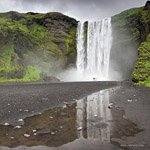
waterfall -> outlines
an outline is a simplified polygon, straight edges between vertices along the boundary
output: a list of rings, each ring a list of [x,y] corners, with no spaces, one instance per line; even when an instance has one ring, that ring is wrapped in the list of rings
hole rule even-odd
[[[85,44],[84,46],[85,42],[84,29],[84,22],[80,22],[78,23],[77,34],[77,70],[81,72],[83,72],[85,69],[85,59],[84,61],[85,55]]]
[[[82,72],[83,76],[91,79],[104,80],[109,80],[109,74],[110,54],[112,38],[111,23],[111,18],[107,18],[109,19],[104,19],[100,21],[88,22],[87,35],[87,37],[84,36],[86,35],[85,32],[84,23],[79,22],[78,26],[77,39],[77,64],[76,62],[77,67],[77,71]],[[87,38],[87,43],[86,41]]]

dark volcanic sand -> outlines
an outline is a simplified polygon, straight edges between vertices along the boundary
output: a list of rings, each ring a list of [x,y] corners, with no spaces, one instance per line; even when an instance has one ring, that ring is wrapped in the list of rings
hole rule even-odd
[[[4,146],[15,147],[23,145],[31,147],[30,149],[39,150],[54,150],[58,148],[47,148],[58,146],[60,150],[79,150],[88,150],[111,150],[124,149],[131,150],[129,149],[138,150],[150,150],[150,121],[149,117],[150,113],[150,88],[141,87],[137,87],[133,86],[128,83],[114,82],[86,82],[84,83],[72,83],[40,84],[6,84],[0,85],[0,124],[8,123],[13,126],[6,126],[0,125],[0,146]],[[73,125],[75,122],[75,104],[70,105],[72,106],[67,106],[67,110],[69,111],[69,117],[67,116],[63,118],[59,117],[57,113],[64,115],[66,110],[57,106],[61,106],[67,102],[71,102],[75,99],[79,99],[98,91],[102,90],[104,89],[108,89],[109,95],[109,103],[113,103],[112,109],[109,109],[106,104],[103,109],[110,112],[112,116],[112,119],[106,121],[107,124],[99,124],[100,128],[107,128],[107,125],[111,125],[110,138],[110,142],[99,142],[99,140],[88,139],[84,138],[76,140],[77,138],[73,131],[76,131],[76,129]],[[28,140],[22,136],[20,138],[20,143],[16,141],[11,143],[5,133],[13,134],[14,126],[22,124],[24,122],[19,122],[18,119],[24,119],[25,125],[22,126],[22,129],[18,129],[16,132],[16,137],[23,134],[27,129],[33,130],[37,124],[37,128],[45,128],[39,131],[44,133],[42,135],[38,135],[33,143],[33,137],[29,137]],[[48,124],[46,119],[49,114],[52,114],[56,120],[51,122],[51,126],[56,126],[62,123],[66,124],[66,130],[72,125],[72,130],[63,131],[63,128],[61,132],[65,132],[55,137],[50,137],[50,135],[44,135],[50,132],[48,128],[50,125]],[[20,147],[16,150],[25,150],[29,149],[28,147]],[[8,149],[5,147],[0,147],[0,150]],[[108,100],[108,96],[103,98],[104,100]],[[45,146],[49,147],[40,147],[40,145]],[[67,140],[63,140],[63,134],[65,139]],[[40,115],[33,116],[35,115],[40,113]],[[30,146],[37,146],[39,147],[32,147]],[[66,132],[70,133],[69,136]],[[49,139],[49,144],[48,141],[45,139]],[[46,120],[44,124],[43,120]],[[84,137],[88,136],[84,134]],[[63,141],[61,143],[59,139]],[[49,109],[53,107],[53,109]],[[58,111],[56,114],[56,110]],[[37,142],[39,139],[39,143]],[[60,146],[64,144],[64,146]]]
[[[117,85],[117,82],[96,82],[90,83],[92,82],[86,83],[62,83],[50,84],[46,83],[42,84],[6,84],[0,85],[0,123],[4,123],[7,122],[14,125],[17,123],[18,125],[18,119],[20,118],[24,118],[30,115],[39,113],[44,111],[50,108],[58,105],[63,103],[64,102],[72,101],[74,99],[78,99],[90,94],[94,92],[109,88]],[[23,110],[29,110],[29,112],[24,112],[20,113],[20,109]],[[8,112],[11,111],[10,113]]]

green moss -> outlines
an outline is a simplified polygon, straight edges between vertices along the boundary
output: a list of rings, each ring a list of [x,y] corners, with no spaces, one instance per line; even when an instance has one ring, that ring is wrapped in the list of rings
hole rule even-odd
[[[0,59],[0,77],[3,77],[1,78],[5,77],[7,79],[11,78],[12,76],[12,78],[16,76],[20,76],[22,74],[18,74],[22,72],[23,68],[22,66],[18,64],[18,58],[14,51],[13,47],[11,46],[9,47],[5,47],[5,48],[1,50]],[[17,75],[14,75],[15,74]]]
[[[70,34],[66,41],[66,45],[67,49],[66,54],[67,57],[71,59],[69,60],[68,58],[68,63],[75,63],[76,53],[77,55],[76,50],[76,34],[77,30],[76,32],[77,29],[76,28],[72,28],[70,32]]]
[[[75,43],[76,39],[76,28],[73,28],[70,32],[69,38],[68,36],[66,43],[67,45],[67,55],[69,55],[75,53],[76,52],[75,48],[76,50],[76,41]]]
[[[28,66],[26,70],[25,75],[24,77],[20,79],[18,78],[11,79],[7,79],[3,77],[0,77],[0,82],[27,82],[36,81],[40,80],[41,76],[41,71],[37,68],[32,66]]]
[[[135,65],[135,68],[133,74],[133,79],[132,79],[135,83],[139,85],[143,85],[148,86],[150,83],[150,43],[149,38],[150,34],[149,36],[148,34],[147,41],[142,43],[140,46],[138,52],[139,50],[139,56]]]
[[[32,66],[28,66],[24,77],[23,78],[24,81],[36,81],[40,79],[40,77],[41,71],[37,68]]]
[[[149,10],[146,10],[142,7],[138,8],[134,8],[129,10],[127,10],[119,14],[112,17],[112,21],[113,23],[116,27],[117,28],[121,30],[125,33],[125,32],[129,32],[128,38],[132,38],[130,39],[133,40],[140,42],[145,41],[146,38],[150,30],[150,25],[149,27],[150,21],[150,19]]]

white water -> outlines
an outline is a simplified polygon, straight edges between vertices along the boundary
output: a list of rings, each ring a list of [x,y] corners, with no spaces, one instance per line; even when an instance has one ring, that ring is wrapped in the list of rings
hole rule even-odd
[[[78,23],[77,34],[77,55],[76,68],[68,68],[70,69],[64,71],[57,76],[60,80],[65,81],[91,81],[95,80],[100,81],[104,81],[111,80],[109,74],[110,57],[110,53],[112,42],[112,35],[111,22],[111,18],[107,18],[109,19],[104,19],[100,21],[95,21],[93,22],[89,21],[88,24],[87,31],[87,35],[86,33],[85,22],[80,22]]]
[[[88,22],[88,26],[87,37],[86,36],[85,38],[84,29],[84,23],[79,22],[78,26],[77,39],[77,61],[76,63],[78,75],[80,75],[80,78],[83,78],[83,80],[109,80],[109,70],[110,58],[110,54],[112,39],[111,22],[111,18],[107,18],[109,19],[104,19],[100,21],[90,22]],[[87,46],[85,43],[85,39],[87,38]]]
[[[106,90],[105,90],[98,92],[88,96],[82,99],[77,101],[77,108],[76,106],[77,112],[77,127],[80,127],[81,129],[82,130],[78,131],[78,138],[85,138],[85,134],[87,139],[99,139],[101,143],[109,143],[110,141],[111,129],[111,125],[109,121],[110,119],[111,121],[112,117],[110,109],[108,109],[109,101],[110,91]]]
[[[77,63],[76,64],[79,72],[83,72],[85,69],[85,59],[84,61],[85,57],[85,44],[84,29],[84,22],[80,22],[78,23],[77,34]]]

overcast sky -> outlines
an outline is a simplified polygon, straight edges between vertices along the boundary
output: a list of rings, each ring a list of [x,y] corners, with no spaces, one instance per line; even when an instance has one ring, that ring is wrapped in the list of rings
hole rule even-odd
[[[145,5],[145,4],[147,0],[0,0],[0,12],[4,12],[14,10],[12,11],[27,12],[39,12],[43,13],[48,12],[61,12],[65,14],[75,18],[78,20],[94,20],[101,19],[107,17],[109,17],[113,15],[129,8],[142,6]]]

